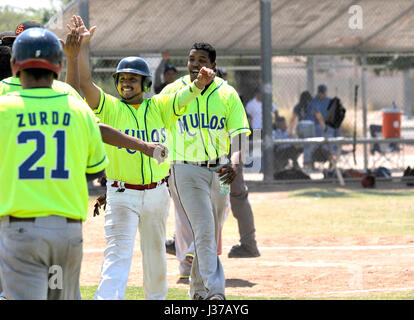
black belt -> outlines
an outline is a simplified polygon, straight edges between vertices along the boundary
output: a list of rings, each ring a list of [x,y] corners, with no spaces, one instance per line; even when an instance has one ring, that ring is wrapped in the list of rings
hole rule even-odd
[[[222,165],[225,165],[219,161],[224,159],[224,157],[216,159],[207,161],[192,162],[194,161],[182,161],[182,163],[187,164],[203,167],[212,168]]]
[[[18,218],[13,216],[9,216],[9,222],[35,222],[36,217],[26,218]],[[81,223],[81,220],[74,219],[70,218],[66,218],[67,223]]]

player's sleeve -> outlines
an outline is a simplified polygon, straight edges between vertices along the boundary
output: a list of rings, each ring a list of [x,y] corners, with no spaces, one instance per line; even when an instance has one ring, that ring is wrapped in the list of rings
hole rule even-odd
[[[185,113],[188,109],[189,105],[197,96],[201,94],[202,90],[196,87],[193,81],[191,84],[185,86],[175,90],[168,89],[160,94],[156,95],[151,98],[153,103],[158,106],[162,116],[164,124],[167,128],[171,128],[175,121]],[[164,92],[171,92],[167,94]]]
[[[228,97],[228,110],[226,122],[226,127],[227,131],[232,138],[237,135],[244,133],[250,135],[251,133],[246,113],[240,98],[236,91],[232,88]]]
[[[114,107],[116,103],[116,98],[108,94],[104,93],[104,92],[100,87],[100,100],[99,104],[97,108],[93,110],[93,112],[99,119],[101,121],[104,123],[108,124],[109,121],[111,121],[114,109]]]
[[[88,155],[86,174],[94,174],[99,172],[105,169],[109,162],[105,152],[104,146],[101,135],[99,127],[94,118],[93,112],[88,109],[88,120],[88,132],[89,136]]]

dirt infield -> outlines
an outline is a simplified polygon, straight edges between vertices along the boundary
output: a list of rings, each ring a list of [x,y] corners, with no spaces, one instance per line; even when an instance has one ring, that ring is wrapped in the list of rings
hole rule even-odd
[[[244,259],[230,259],[226,256],[232,245],[238,242],[237,230],[226,232],[227,228],[237,228],[233,217],[230,216],[225,224],[223,236],[223,252],[221,259],[226,275],[226,294],[231,295],[252,297],[301,298],[328,298],[352,296],[363,296],[396,292],[414,291],[414,236],[365,237],[361,236],[338,237],[322,236],[275,236],[258,234],[257,238],[261,253],[261,257]],[[105,245],[103,225],[104,216],[92,217],[92,210],[89,210],[89,217],[84,226],[84,256],[81,273],[81,285],[98,285],[100,271]],[[142,286],[141,254],[139,248],[139,238],[137,238],[128,286]],[[174,256],[168,255],[168,280],[170,288],[188,289],[188,284],[178,283],[178,264]],[[174,211],[170,209],[167,234],[172,235],[174,228]],[[249,196],[253,203],[262,194],[252,192]],[[256,225],[260,224],[260,215],[255,213]]]

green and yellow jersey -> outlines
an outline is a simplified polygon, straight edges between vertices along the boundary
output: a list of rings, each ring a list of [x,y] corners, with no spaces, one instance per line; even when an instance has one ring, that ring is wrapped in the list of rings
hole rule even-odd
[[[101,89],[101,96],[99,105],[94,111],[96,116],[104,123],[116,128],[126,134],[140,139],[147,142],[155,142],[166,144],[167,136],[167,132],[174,124],[179,117],[184,113],[189,104],[180,104],[179,101],[185,101],[202,92],[192,84],[182,91],[184,94],[178,92],[168,95],[155,95],[150,98],[146,99],[138,106],[133,106],[126,103],[115,97],[105,93]],[[159,181],[168,175],[170,167],[169,162],[166,161],[160,164],[153,158],[147,156],[141,152],[104,144],[110,163],[106,171],[107,178],[133,184],[148,184]],[[191,87],[191,90],[186,90]]]
[[[0,96],[11,92],[23,90],[23,88],[21,84],[20,79],[16,77],[10,77],[0,81]],[[68,95],[78,99],[82,100],[82,98],[75,89],[68,84],[64,82],[58,80],[54,80],[52,84],[52,89],[53,89],[59,92],[68,94]]]
[[[168,144],[169,152],[169,156],[172,161],[200,161],[213,160],[228,154],[230,145],[230,138],[242,133],[250,134],[249,126],[245,110],[239,96],[234,88],[221,78],[215,77],[214,81],[205,90],[202,94],[190,103],[189,107],[183,116],[180,117],[170,131],[171,137]],[[177,80],[163,89],[161,94],[167,94],[175,92],[185,86],[191,81],[189,74]]]
[[[0,134],[1,138],[0,155],[0,182],[2,186],[0,194],[0,216],[9,215],[22,218],[58,215],[76,219],[86,220],[88,201],[88,191],[85,173],[92,174],[102,171],[108,164],[99,128],[92,111],[86,107],[83,102],[68,95],[49,88],[38,88],[36,89],[26,89],[0,96]]]

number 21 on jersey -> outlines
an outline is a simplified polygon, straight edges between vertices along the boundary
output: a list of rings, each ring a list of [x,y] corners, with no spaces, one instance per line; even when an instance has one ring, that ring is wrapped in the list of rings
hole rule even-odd
[[[19,179],[45,179],[45,167],[40,166],[36,166],[36,164],[46,153],[46,136],[42,131],[36,130],[31,131],[22,131],[17,137],[17,144],[25,144],[34,139],[36,143],[36,149],[26,160],[22,162],[18,168],[19,174]],[[56,130],[53,137],[56,141],[56,167],[51,170],[50,177],[52,179],[69,179],[69,170],[65,170],[66,146],[66,130]]]

